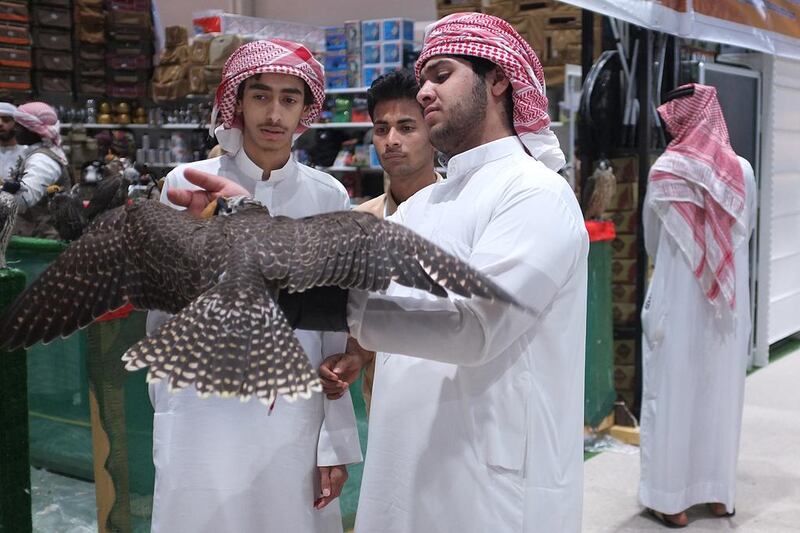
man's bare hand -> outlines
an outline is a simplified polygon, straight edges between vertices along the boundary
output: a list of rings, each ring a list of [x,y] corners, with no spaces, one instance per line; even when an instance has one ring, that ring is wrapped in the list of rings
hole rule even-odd
[[[185,169],[184,176],[188,181],[201,188],[201,190],[194,190],[177,188],[173,189],[168,189],[167,194],[169,200],[174,204],[185,207],[190,214],[199,217],[208,204],[220,197],[250,196],[249,192],[238,184],[226,178],[194,169]]]
[[[351,353],[346,353],[328,356],[320,365],[319,372],[323,391],[326,395],[328,399],[333,400],[341,398],[347,390],[350,384],[358,379],[362,366],[362,361],[359,355]]]
[[[357,380],[363,367],[367,365],[375,356],[375,352],[366,350],[359,345],[355,338],[348,337],[345,353],[328,356],[321,364],[318,372],[321,379],[323,391],[329,400],[333,400],[341,398],[351,384]]]
[[[339,496],[345,483],[348,478],[348,473],[345,465],[339,465],[335,466],[322,466],[318,468],[320,479],[320,495],[314,501],[314,508],[318,509],[322,509]]]

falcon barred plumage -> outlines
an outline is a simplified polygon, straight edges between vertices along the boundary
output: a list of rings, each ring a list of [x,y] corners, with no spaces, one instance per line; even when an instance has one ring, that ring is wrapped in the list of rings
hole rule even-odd
[[[513,303],[513,298],[475,269],[402,226],[363,213],[342,211],[299,219],[270,216],[266,208],[251,199],[234,200],[234,214],[202,220],[154,201],[142,200],[103,214],[19,297],[0,320],[0,346],[25,346],[67,335],[128,302],[141,309],[156,309],[175,314],[164,326],[129,349],[123,357],[129,370],[149,366],[148,380],[168,378],[171,390],[194,384],[200,394],[255,396],[270,405],[277,395],[306,396],[320,387],[316,374],[276,301],[280,290],[301,291],[322,285],[373,291],[385,290],[391,281],[446,297],[447,291],[466,297],[481,297]]]
[[[88,223],[82,201],[70,191],[65,191],[58,185],[52,185],[47,188],[48,207],[52,220],[52,224],[58,233],[60,239],[67,241],[73,241],[79,238]]]

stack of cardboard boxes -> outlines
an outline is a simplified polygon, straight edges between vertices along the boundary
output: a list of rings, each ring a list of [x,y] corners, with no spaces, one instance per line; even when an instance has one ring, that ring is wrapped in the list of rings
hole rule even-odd
[[[548,84],[558,85],[563,83],[563,64],[580,64],[582,24],[581,12],[579,8],[553,0],[438,0],[438,17],[457,12],[479,11],[499,17],[509,22],[533,48],[546,70],[545,74]],[[600,54],[600,17],[595,17],[595,55]]]
[[[19,1],[7,1],[0,3],[0,96],[13,99],[25,99],[30,93],[32,86],[31,70],[33,62],[31,46],[30,23],[30,13],[26,0]]]
[[[348,64],[347,31],[345,27],[340,26],[326,28],[325,33],[325,51],[323,63],[325,68],[326,88],[331,89],[344,88],[348,87]]]
[[[615,361],[615,387],[619,395],[631,408],[634,404],[635,382],[635,354],[636,348],[635,327],[639,318],[637,310],[637,294],[638,214],[638,163],[636,157],[623,157],[611,161],[617,180],[616,193],[608,208],[610,218],[615,223],[616,237],[612,244],[612,308],[615,331],[614,349]]]
[[[150,0],[105,0],[107,11],[107,30],[108,34],[106,63],[107,67],[108,95],[117,98],[141,98],[148,96],[149,82],[151,77],[152,61],[153,26],[152,22]]]
[[[394,70],[402,69],[409,61],[409,57],[413,50],[414,25],[413,21],[404,19],[363,20],[361,24],[362,48],[362,59],[363,85],[369,87],[375,79]]]
[[[75,78],[76,92],[82,97],[90,98],[106,95],[107,90],[106,79],[106,16],[102,0],[75,0],[74,13],[75,30],[74,34],[76,47],[75,56],[76,63]]]
[[[410,20],[395,18],[359,21],[347,21],[344,26],[326,28],[326,47],[323,60],[325,67],[327,89],[369,87],[375,79],[394,70],[410,66],[413,61],[414,22]]]
[[[72,73],[74,69],[72,50],[72,31],[71,0],[44,0],[32,5],[32,31],[34,46],[34,85],[39,96],[50,101],[69,100],[72,96]]]

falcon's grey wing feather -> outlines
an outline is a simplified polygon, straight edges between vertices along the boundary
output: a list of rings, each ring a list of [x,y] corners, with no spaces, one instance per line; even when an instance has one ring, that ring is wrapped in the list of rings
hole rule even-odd
[[[121,229],[127,217],[123,209],[115,212],[94,227],[92,232],[88,233],[68,247],[17,299],[4,313],[0,321],[0,344],[10,347],[29,346],[40,340],[47,342],[59,336],[65,336],[88,324],[103,312],[121,307],[126,301],[121,282],[124,273],[125,251]]]
[[[177,312],[213,283],[214,269],[193,268],[199,260],[213,263],[222,253],[216,255],[193,252],[191,248],[199,241],[203,242],[202,222],[192,220],[186,215],[156,202],[144,201],[132,206],[118,208],[100,215],[82,237],[72,243],[15,301],[0,317],[0,346],[29,346],[41,340],[48,342],[59,336],[67,336],[107,312],[120,307],[129,301],[137,307]],[[197,239],[192,240],[193,230],[199,230]]]
[[[281,217],[274,218],[265,239],[270,239],[270,247],[263,249],[262,268],[266,278],[277,281],[280,287],[293,291],[302,291],[315,286],[336,285],[341,287],[373,291],[385,290],[391,282],[428,291],[439,296],[445,296],[450,291],[465,297],[475,296],[515,303],[514,299],[485,275],[404,226],[378,219],[371,214],[342,211],[294,220]]]

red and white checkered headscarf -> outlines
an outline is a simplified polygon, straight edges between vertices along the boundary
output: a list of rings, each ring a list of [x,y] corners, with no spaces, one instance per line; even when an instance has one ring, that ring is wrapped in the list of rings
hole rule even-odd
[[[558,170],[564,166],[565,160],[557,139],[549,128],[550,120],[547,113],[548,101],[545,92],[544,71],[538,58],[531,47],[508,22],[490,15],[479,13],[455,13],[441,19],[427,28],[423,49],[416,64],[416,73],[418,80],[421,71],[427,61],[435,56],[460,55],[479,57],[490,61],[499,66],[510,82],[512,90],[514,128],[520,139],[532,155],[554,170]]]
[[[60,123],[56,111],[49,105],[43,102],[30,102],[25,104],[18,106],[14,112],[13,116],[16,123],[37,134],[42,138],[42,144],[50,149],[50,150],[62,164],[66,165],[67,161],[66,157],[61,147]]]
[[[216,92],[214,108],[212,112],[211,127],[215,128],[218,115],[222,123],[214,132],[223,148],[230,153],[236,153],[241,145],[241,119],[235,115],[236,96],[240,83],[252,76],[263,73],[290,74],[303,80],[312,92],[313,100],[309,112],[301,121],[297,133],[304,131],[316,120],[324,102],[324,89],[325,85],[324,68],[304,45],[279,39],[271,39],[251,42],[240,47],[230,56],[223,67],[222,80]]]
[[[665,229],[675,240],[684,254],[709,301],[718,306],[722,300],[730,310],[735,308],[735,274],[734,253],[747,237],[745,186],[744,175],[739,161],[731,146],[727,128],[714,87],[692,83],[695,94],[670,100],[657,109],[673,139],[651,168],[648,185],[648,194]]]

